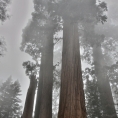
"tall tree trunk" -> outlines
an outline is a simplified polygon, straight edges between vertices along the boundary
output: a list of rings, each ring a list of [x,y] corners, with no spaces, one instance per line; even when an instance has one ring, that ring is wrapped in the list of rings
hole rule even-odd
[[[64,22],[63,29],[63,45],[62,60],[62,64],[61,79],[61,83],[60,98],[59,109],[58,118],[86,118],[85,100],[84,96],[83,85],[82,77],[81,66],[80,54],[79,45],[78,25],[77,23],[73,23],[67,20]]]
[[[42,95],[43,81],[43,75],[42,77],[43,72],[42,74],[43,70],[43,54],[41,57],[41,64],[40,69],[39,78],[38,87],[36,100],[35,111],[34,118],[39,118],[40,109],[41,105]]]
[[[27,94],[25,104],[23,113],[22,118],[32,118],[33,110],[34,100],[36,87],[37,83],[36,76],[35,75],[31,75],[30,82],[30,83]]]
[[[106,73],[104,68],[105,64],[105,63],[102,52],[101,47],[102,46],[94,45],[93,50],[93,54],[95,65],[95,72],[97,73],[95,73],[97,77],[98,88],[100,93],[101,102],[103,111],[103,118],[117,118],[116,112],[113,99],[110,85],[108,78],[106,76],[107,73]]]
[[[44,42],[44,46],[43,44],[44,47],[42,53],[43,60],[42,65],[43,66],[42,69],[42,73],[43,83],[42,90],[41,95],[42,93],[41,98],[42,98],[41,101],[40,111],[39,118],[52,118],[52,94],[53,78],[53,31],[47,31],[47,37]]]
[[[33,118],[52,118],[52,94],[53,78],[53,32],[54,34],[53,29],[52,18],[49,17],[47,20],[47,24],[45,26],[44,32],[46,33],[45,36],[46,36],[44,40],[42,42],[43,47],[41,60],[40,77],[38,86],[37,99],[35,111],[35,117]],[[49,10],[48,7],[48,2],[50,1],[45,0],[41,2],[43,3],[43,4],[47,10],[47,11]]]

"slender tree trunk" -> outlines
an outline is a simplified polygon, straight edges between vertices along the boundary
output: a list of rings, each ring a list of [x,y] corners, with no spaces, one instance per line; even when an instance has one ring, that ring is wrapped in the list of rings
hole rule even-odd
[[[78,25],[77,23],[73,23],[67,20],[64,22],[63,29],[63,44],[62,61],[62,66],[61,79],[61,83],[60,98],[59,109],[58,118],[86,118],[85,100],[84,96],[83,85],[82,77],[81,66],[80,54],[79,45]]]
[[[42,53],[43,60],[42,65],[43,66],[42,69],[42,74],[43,82],[41,96],[42,100],[41,98],[41,104],[40,109],[39,118],[52,118],[52,94],[53,78],[53,31],[47,31],[47,37],[44,42],[44,46],[43,44],[44,47]]]
[[[23,114],[21,118],[32,118],[33,110],[34,100],[36,87],[37,83],[36,76],[35,75],[31,75],[30,82],[30,83],[27,94],[24,108]]]
[[[103,118],[117,118],[116,112],[113,99],[110,85],[108,78],[106,76],[107,73],[106,73],[104,68],[105,64],[105,63],[102,52],[101,47],[102,46],[97,46],[96,44],[93,48],[93,55],[95,63],[95,70],[97,78],[98,87],[100,94],[101,101],[103,112]]]
[[[42,77],[43,72],[42,74],[43,70],[43,56],[41,56],[41,61],[40,72],[39,76],[40,74],[39,78],[38,87],[36,100],[35,111],[34,118],[39,118],[40,109],[41,105],[42,95],[43,81],[43,75]]]

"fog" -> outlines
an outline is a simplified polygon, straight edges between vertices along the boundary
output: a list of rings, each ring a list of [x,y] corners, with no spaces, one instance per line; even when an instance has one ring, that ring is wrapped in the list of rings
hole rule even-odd
[[[74,62],[74,56],[76,62],[77,54],[73,52],[76,51],[76,42],[74,45],[74,40],[78,40],[79,44],[77,48],[79,50],[80,48],[81,62],[80,67],[82,71],[82,75],[78,75],[77,77],[83,77],[85,100],[87,114],[87,118],[100,118],[96,112],[98,110],[102,118],[106,118],[106,114],[110,116],[108,109],[105,105],[108,103],[113,107],[109,107],[109,109],[113,110],[112,115],[115,114],[114,118],[117,116],[116,113],[118,109],[117,103],[118,77],[118,70],[117,66],[118,58],[118,6],[118,0],[101,0],[104,2],[92,0],[86,1],[87,0],[73,1],[69,0],[67,5],[67,1],[59,0],[51,1],[50,0],[48,4],[47,1],[29,0],[13,0],[8,4],[7,13],[11,16],[4,21],[1,20],[0,29],[0,34],[2,45],[0,43],[0,79],[1,83],[5,82],[10,76],[14,81],[18,80],[20,84],[21,88],[21,94],[20,98],[22,102],[22,114],[24,113],[23,110],[27,105],[26,101],[27,91],[31,84],[31,77],[32,73],[36,75],[38,83],[43,77],[42,92],[42,109],[43,107],[43,98],[49,102],[44,95],[50,93],[51,88],[46,87],[46,83],[48,87],[48,79],[53,82],[53,118],[57,118],[59,99],[63,101],[65,97],[62,99],[58,96],[63,93],[63,78],[67,78],[71,77],[76,78],[76,69],[80,70],[76,66],[78,63]],[[98,101],[99,111],[93,104],[90,100],[92,95],[95,97],[90,91],[89,87],[95,85],[96,89],[95,93],[98,93]],[[31,61],[28,64],[33,66],[29,68],[27,65],[25,70],[22,64],[27,61]],[[69,68],[75,68],[71,71],[73,72],[72,76],[69,69],[65,70],[66,66]],[[77,25],[78,31],[78,35],[74,32]],[[39,102],[36,102],[36,97],[35,95],[34,114],[35,112],[35,105]],[[94,114],[89,107],[94,108],[92,109],[96,110]],[[71,74],[66,75],[63,74],[63,72],[67,72]],[[36,90],[32,89],[37,96]],[[66,43],[67,42],[64,40],[71,41]],[[108,95],[109,99],[106,101]],[[72,91],[71,88],[67,89]],[[71,83],[69,80],[68,84]],[[54,69],[51,71],[52,67]],[[52,80],[50,78],[53,76]],[[38,87],[36,89],[38,92]],[[60,87],[62,87],[61,92]],[[68,97],[70,94],[68,92]],[[67,58],[70,57],[70,60]],[[61,110],[58,112],[61,113]],[[75,63],[76,65],[72,65]],[[43,68],[41,71],[41,67]]]

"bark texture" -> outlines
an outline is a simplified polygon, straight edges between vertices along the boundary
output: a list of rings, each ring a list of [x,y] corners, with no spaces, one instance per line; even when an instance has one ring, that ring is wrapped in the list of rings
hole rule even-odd
[[[24,108],[23,114],[21,118],[32,118],[33,112],[33,108],[34,102],[35,92],[37,83],[36,76],[35,75],[31,75],[30,82],[30,83],[27,94]]]
[[[101,103],[103,111],[103,118],[117,118],[116,112],[113,99],[110,85],[108,78],[106,76],[107,73],[106,73],[104,68],[105,64],[105,63],[102,52],[101,47],[101,46],[94,45],[93,50],[93,55],[95,63],[95,72],[97,73],[95,73],[97,77],[98,88],[100,93]]]
[[[84,96],[83,85],[82,77],[81,66],[80,54],[79,47],[79,41],[78,28],[78,24],[76,23],[72,23],[72,22],[68,20],[64,22],[63,29],[63,44],[62,61],[62,66],[61,79],[61,83],[60,98],[59,109],[58,118],[86,118],[85,100]]]
[[[53,31],[47,31],[47,38],[46,38],[43,46],[44,46],[42,53],[43,60],[42,65],[42,76],[43,84],[42,86],[41,99],[42,97],[41,102],[40,109],[39,118],[52,118],[52,94],[53,78]]]
[[[40,77],[38,86],[37,99],[35,111],[35,117],[33,118],[52,118],[52,94],[53,78],[53,31],[47,31],[46,37],[47,36],[43,42],[43,47],[41,60]]]
[[[52,118],[52,94],[53,78],[53,32],[54,34],[53,29],[52,18],[49,17],[47,20],[47,24],[45,26],[44,30],[45,34],[45,38],[42,42],[43,47],[41,60],[40,77],[38,86],[37,99],[35,111],[35,117],[33,118]],[[47,11],[49,10],[48,7],[48,2],[50,1],[44,1],[46,0],[42,1],[43,4],[47,10]]]

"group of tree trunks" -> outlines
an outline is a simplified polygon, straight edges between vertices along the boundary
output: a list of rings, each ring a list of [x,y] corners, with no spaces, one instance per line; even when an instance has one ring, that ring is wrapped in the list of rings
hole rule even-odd
[[[81,68],[81,61],[80,54],[79,39],[78,26],[78,22],[76,22],[67,18],[63,19],[63,45],[62,60],[61,79],[60,98],[59,107],[58,118],[85,118],[87,117],[85,105],[85,99],[84,95],[83,84]],[[42,44],[43,45],[41,55],[40,76],[39,78],[37,94],[34,118],[52,118],[52,96],[53,76],[53,45],[54,32],[53,27],[48,27],[48,30],[46,30],[45,35],[46,36]],[[105,76],[103,72],[103,68],[102,64],[104,63],[103,59],[99,60],[94,57],[95,64],[95,68],[97,79],[98,86],[102,103],[103,109],[103,118],[108,118],[112,117],[113,118],[117,118],[117,117],[112,96],[111,88],[108,80]],[[29,87],[25,105],[23,114],[22,118],[32,118],[34,99],[35,88],[33,85],[34,89],[31,90],[32,87]],[[96,52],[101,52],[100,54],[102,55],[101,47],[94,45],[93,48],[93,56],[96,55],[100,55]],[[47,4],[48,3],[44,2],[45,5],[48,10]],[[49,26],[53,24],[48,24]],[[33,82],[29,85],[31,86]],[[103,84],[108,84],[104,87],[105,85]]]
[[[61,81],[60,100],[59,105],[59,109],[58,118],[86,118],[85,100],[83,88],[83,82],[82,78],[81,65],[79,41],[78,27],[78,23],[76,23],[66,19],[63,24],[63,45],[62,60]],[[40,76],[39,78],[37,94],[35,112],[34,118],[52,118],[52,97],[53,75],[53,37],[54,31],[49,29],[46,33],[46,37],[44,41],[43,42],[43,46],[41,56]],[[98,89],[99,89],[102,107],[103,113],[103,118],[117,118],[116,112],[113,99],[109,81],[108,79],[105,75],[104,64],[104,59],[102,53],[101,46],[96,44],[93,47],[93,56],[95,64],[95,72],[97,79]],[[35,75],[31,73],[30,78],[30,83],[27,94],[23,113],[21,117],[22,118],[32,118],[33,112],[34,101],[35,93],[37,85],[37,80]],[[11,1],[7,0],[5,2],[1,1],[1,6],[0,6],[3,11],[0,15],[0,20],[2,21],[7,20],[5,19],[9,17],[8,16],[6,12],[7,3],[8,5]],[[101,60],[98,60],[95,55],[102,57]],[[47,2],[44,2],[46,8],[48,9],[48,5]]]
[[[63,34],[63,45],[62,64],[61,84],[60,99],[58,118],[86,118],[85,100],[84,97],[83,85],[81,67],[80,53],[79,48],[79,44],[78,27],[77,23],[74,23],[68,20],[64,23]],[[36,101],[35,114],[34,118],[52,118],[52,95],[53,75],[53,32],[48,32],[48,38],[46,38],[43,45],[43,49],[42,53],[40,71],[40,76],[38,86],[37,99]],[[32,117],[34,98],[34,94],[36,86],[34,84],[32,78],[31,81],[30,86],[28,90],[25,106],[22,118],[30,118]]]

